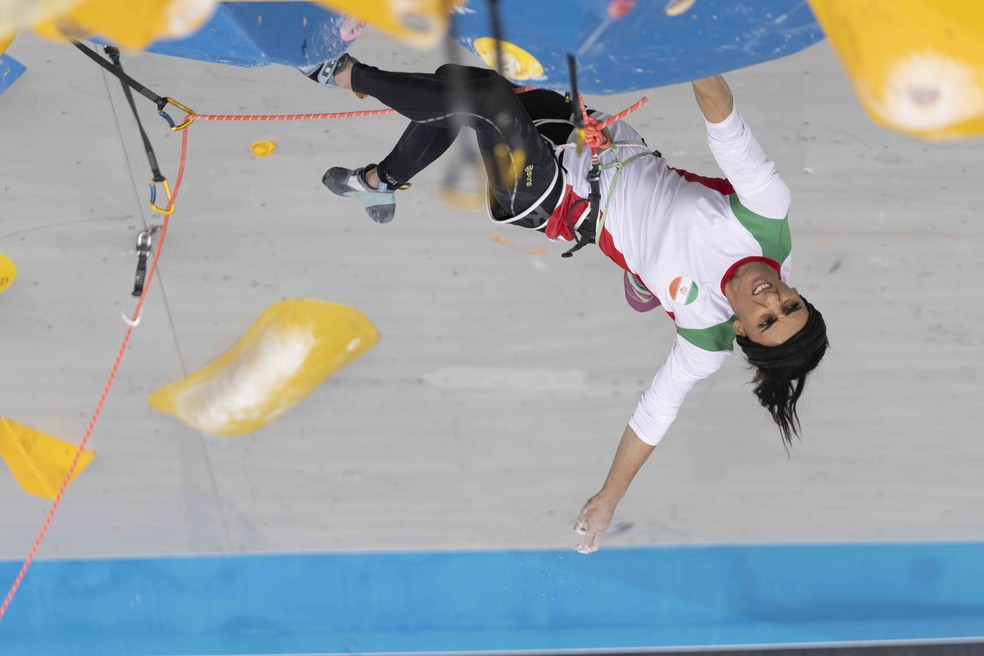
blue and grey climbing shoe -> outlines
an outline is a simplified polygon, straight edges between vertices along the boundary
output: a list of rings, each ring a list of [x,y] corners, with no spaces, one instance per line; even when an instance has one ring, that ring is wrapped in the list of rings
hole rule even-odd
[[[389,223],[395,216],[395,195],[385,181],[381,181],[378,189],[373,188],[365,181],[365,170],[374,168],[377,164],[368,164],[364,167],[354,170],[338,167],[331,168],[324,174],[322,181],[328,189],[339,196],[355,198],[360,201],[373,221],[382,224]]]
[[[334,80],[335,73],[342,70],[349,61],[350,57],[349,53],[345,53],[336,59],[321,62],[307,66],[302,67],[298,67],[298,70],[314,81],[328,87],[338,88]]]

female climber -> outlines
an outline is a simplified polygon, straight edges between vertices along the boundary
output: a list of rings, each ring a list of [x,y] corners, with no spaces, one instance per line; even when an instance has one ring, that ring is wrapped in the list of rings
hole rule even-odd
[[[635,310],[646,311],[662,305],[678,330],[667,358],[629,420],[602,488],[584,504],[573,527],[582,537],[576,549],[587,554],[596,549],[630,483],[676,417],[678,409],[694,384],[719,369],[736,340],[754,371],[754,394],[770,413],[786,445],[799,430],[797,407],[808,374],[817,366],[829,346],[822,314],[789,284],[791,244],[787,215],[791,199],[789,190],[738,112],[730,88],[720,75],[692,82],[697,105],[704,116],[709,147],[726,178],[706,178],[673,168],[628,125],[618,120],[599,133],[599,157],[593,162],[589,148],[573,148],[575,107],[562,95],[546,90],[517,93],[511,84],[493,71],[445,64],[433,74],[386,72],[346,55],[303,71],[317,82],[374,97],[412,121],[391,153],[379,162],[352,170],[338,167],[327,170],[322,181],[334,193],[359,200],[373,220],[384,224],[395,216],[395,192],[448,149],[463,126],[475,130],[489,180],[488,210],[491,220],[544,232],[548,238],[577,242],[566,255],[591,242],[624,270],[626,298]],[[595,125],[605,115],[591,114],[581,119]]]

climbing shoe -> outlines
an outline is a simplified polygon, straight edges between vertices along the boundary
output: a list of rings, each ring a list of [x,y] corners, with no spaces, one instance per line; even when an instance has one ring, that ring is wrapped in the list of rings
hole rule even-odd
[[[381,180],[378,190],[373,188],[365,181],[365,170],[374,168],[377,164],[368,164],[360,169],[352,170],[341,167],[334,167],[326,171],[322,179],[325,186],[334,193],[340,196],[356,198],[361,203],[373,221],[382,224],[389,223],[395,216],[395,195],[386,182]]]
[[[298,70],[312,80],[318,83],[329,87],[338,88],[334,80],[334,76],[336,72],[342,70],[349,61],[351,56],[347,53],[345,53],[336,59],[322,62],[302,67],[298,67]]]

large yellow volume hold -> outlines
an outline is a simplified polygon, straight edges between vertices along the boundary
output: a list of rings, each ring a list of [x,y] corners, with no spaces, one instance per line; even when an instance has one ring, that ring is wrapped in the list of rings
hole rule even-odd
[[[842,62],[863,105],[877,122],[901,132],[932,139],[951,139],[984,134],[984,2],[963,0],[810,0],[811,7]]]
[[[18,28],[25,27],[68,10],[74,5],[78,4],[79,0],[0,0],[0,45],[7,39],[12,40]],[[0,52],[6,49],[0,46]]]
[[[379,340],[379,332],[363,313],[349,306],[310,299],[287,299],[268,308],[240,340],[228,351],[194,374],[158,390],[149,397],[148,403],[158,411],[174,415],[193,428],[213,435],[236,436],[256,431],[286,412],[304,398],[328,377],[366,352]]]
[[[76,446],[5,418],[0,418],[0,454],[17,481],[24,491],[46,499],[53,500],[59,491],[77,452]],[[94,458],[94,452],[84,449],[72,477],[73,481]]]
[[[35,31],[46,37],[54,39],[72,38],[77,39],[96,34],[123,48],[139,50],[159,39],[171,39],[192,35],[211,17],[217,5],[217,0],[81,0],[66,10],[32,24]]]

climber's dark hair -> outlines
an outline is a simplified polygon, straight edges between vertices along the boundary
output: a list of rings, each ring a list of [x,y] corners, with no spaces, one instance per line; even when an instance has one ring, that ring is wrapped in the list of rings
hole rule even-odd
[[[739,335],[736,340],[749,363],[757,369],[752,382],[755,386],[754,391],[762,406],[768,409],[773,419],[778,426],[783,440],[787,447],[791,445],[793,435],[799,435],[800,426],[797,411],[797,403],[802,393],[807,376],[821,361],[829,345],[825,323],[821,314],[805,298],[801,297],[808,311],[807,323],[801,329],[782,344],[774,346],[765,346]]]

